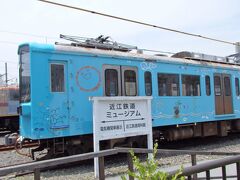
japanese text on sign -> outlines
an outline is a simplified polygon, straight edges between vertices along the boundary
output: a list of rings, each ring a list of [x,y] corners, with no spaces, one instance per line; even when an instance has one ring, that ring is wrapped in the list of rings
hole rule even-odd
[[[95,117],[97,117],[95,120],[95,130],[98,135],[102,140],[110,137],[113,138],[125,137],[130,134],[133,135],[135,134],[138,135],[140,134],[138,133],[147,134],[147,129],[151,129],[151,110],[149,105],[150,99],[141,99],[138,97],[125,97],[126,101],[122,98],[116,97],[105,97],[105,100],[101,99],[95,104],[97,111]]]
[[[103,140],[119,138],[134,136],[143,135],[147,135],[148,143],[148,148],[153,148],[152,139],[152,129],[151,106],[151,97],[143,97],[137,96],[139,97],[92,97],[91,99],[93,102],[93,128],[94,148],[94,152],[98,152],[100,149],[100,141]],[[98,177],[98,171],[99,167],[98,158],[94,158],[94,165],[95,177]]]

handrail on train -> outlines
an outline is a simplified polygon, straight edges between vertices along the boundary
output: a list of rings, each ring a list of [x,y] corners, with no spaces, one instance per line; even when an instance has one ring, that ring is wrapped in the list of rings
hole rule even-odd
[[[34,171],[34,180],[40,180],[40,173],[41,169],[46,168],[57,166],[69,163],[77,162],[90,159],[97,157],[99,158],[99,180],[105,180],[104,167],[104,157],[121,153],[125,153],[128,154],[128,169],[132,171],[134,170],[133,163],[132,159],[129,153],[131,149],[134,153],[142,154],[153,153],[153,149],[133,148],[120,148],[118,147],[113,149],[105,150],[98,152],[93,152],[82,154],[75,155],[53,159],[46,160],[28,163],[27,164],[11,166],[7,167],[0,168],[0,176],[5,176],[12,173],[16,172],[25,171]],[[192,166],[184,168],[181,175],[186,176],[190,179],[198,179],[196,174],[202,172],[206,172],[206,179],[210,179],[210,170],[215,168],[222,167],[222,178],[225,179],[229,176],[226,175],[226,165],[232,164],[236,163],[236,170],[237,174],[233,177],[240,179],[240,152],[214,152],[202,151],[182,150],[162,149],[158,149],[157,154],[168,155],[181,155],[186,154],[191,155]],[[231,156],[225,158],[209,161],[211,162],[204,162],[197,165],[196,156],[199,155],[222,155]],[[169,175],[174,175],[177,171],[169,171]],[[131,176],[128,177],[131,180],[135,179]]]

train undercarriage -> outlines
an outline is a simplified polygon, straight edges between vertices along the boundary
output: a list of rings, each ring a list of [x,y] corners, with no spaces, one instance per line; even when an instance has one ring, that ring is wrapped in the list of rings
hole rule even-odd
[[[170,126],[158,128],[153,128],[153,137],[154,141],[161,143],[163,141],[174,141],[193,138],[200,137],[205,138],[203,137],[216,136],[226,136],[230,133],[235,132],[240,132],[240,120],[235,120],[229,121],[208,122],[191,124],[180,125],[176,126]],[[43,158],[45,159],[67,155],[71,155],[90,152],[93,151],[93,137],[90,133],[89,135],[78,136],[61,138],[56,138],[44,140],[40,140],[40,146],[36,148],[31,150],[31,155],[34,160],[35,158],[35,153],[42,150],[47,149],[47,155]],[[124,138],[112,140],[102,141],[100,146],[100,150],[112,148],[120,146],[143,147],[147,147],[147,140],[146,136],[140,136],[136,137]]]
[[[8,115],[10,116],[6,115],[8,116],[0,116],[0,130],[2,131],[6,131],[17,132],[19,128],[19,116],[17,115]]]

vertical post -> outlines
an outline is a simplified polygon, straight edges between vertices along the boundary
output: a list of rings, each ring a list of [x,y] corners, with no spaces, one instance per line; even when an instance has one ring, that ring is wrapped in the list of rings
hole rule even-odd
[[[196,155],[197,154],[192,154],[191,157],[192,166],[195,166],[197,164]],[[193,174],[193,180],[197,180],[197,174]]]
[[[222,166],[222,179],[225,180],[226,180],[226,166]]]
[[[5,82],[7,87],[8,82],[8,78],[7,73],[8,75],[7,68],[7,63],[5,63]]]
[[[98,106],[99,100],[95,100],[94,102],[93,100],[93,142],[94,148],[93,146],[94,152],[99,152],[100,150],[100,141],[98,135],[98,130],[96,126],[97,126],[96,123],[97,123],[96,118],[98,116],[97,112],[97,108]],[[96,157],[94,159],[94,172],[95,178],[99,178],[99,159],[100,158]]]
[[[240,180],[240,162],[237,162],[236,165],[237,179],[238,180]]]
[[[100,147],[98,146],[100,146],[99,137],[98,139],[97,132],[98,132],[96,128],[96,116],[98,116],[97,108],[96,108],[98,104],[98,100],[94,101],[93,102],[93,132],[94,148],[94,152],[98,152],[100,151]],[[96,157],[94,159],[94,170],[95,178],[98,178],[99,176],[99,159],[100,158]]]
[[[94,168],[95,178],[98,178],[99,176],[99,159],[100,158],[96,157],[94,159]],[[94,136],[94,152],[99,152],[99,140],[96,140],[95,134]]]
[[[206,180],[210,180],[210,171],[208,169],[206,172]]]
[[[104,167],[105,169],[104,164],[104,156],[100,157],[99,158],[99,180],[105,180],[105,176]]]
[[[235,52],[238,53],[240,53],[240,42],[236,42],[235,48]]]
[[[147,135],[148,145],[148,149],[153,149],[153,141],[152,132],[149,132],[151,133]],[[149,153],[148,156],[148,158],[153,158],[153,154],[151,153]]]
[[[38,169],[34,169],[34,180],[40,180],[40,169],[36,168]]]
[[[148,126],[151,127],[152,127],[152,123],[151,108],[151,101],[149,98],[147,101],[148,112],[148,116],[149,115],[147,119],[148,119]],[[153,139],[152,132],[152,128],[148,128],[150,129],[147,135],[148,147],[148,149],[153,149]],[[150,152],[148,155],[148,158],[152,158],[153,156],[152,152],[151,154]]]
[[[134,168],[133,170],[133,161],[130,153],[127,153],[128,169],[129,171],[133,172]],[[134,180],[134,177],[129,175],[129,180]]]

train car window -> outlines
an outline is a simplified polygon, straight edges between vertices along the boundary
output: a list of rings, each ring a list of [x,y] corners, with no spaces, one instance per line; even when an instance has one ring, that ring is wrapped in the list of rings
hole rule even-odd
[[[225,96],[231,96],[231,87],[230,78],[228,77],[224,77],[224,82]]]
[[[7,101],[8,94],[7,96],[7,90],[3,88],[1,88],[0,91],[0,104],[4,104],[7,103],[8,99]]]
[[[159,96],[179,96],[179,75],[175,74],[168,74],[158,73],[158,92]]]
[[[12,101],[18,101],[19,99],[19,95],[18,90],[14,89],[10,90],[9,91],[9,99]]]
[[[214,79],[214,87],[215,95],[217,96],[221,96],[221,80],[219,76],[215,76]]]
[[[136,76],[136,72],[132,70],[127,70],[125,71],[124,72],[124,80],[125,92],[126,96],[136,96],[137,94],[137,89]]]
[[[30,55],[28,51],[22,51],[20,55],[20,65],[19,69],[20,81],[20,100],[22,103],[25,102],[30,102],[31,98],[30,94],[31,92],[30,86],[31,87],[30,81],[31,77],[30,70]]]
[[[235,86],[236,92],[236,96],[239,96],[240,95],[239,86],[239,79],[237,78],[235,78]]]
[[[182,75],[182,95],[185,96],[201,96],[200,87],[200,76],[194,75]]]
[[[64,65],[62,64],[51,64],[51,91],[54,92],[63,92],[65,91],[65,87],[64,72]]]
[[[117,70],[113,69],[106,69],[105,72],[105,92],[106,96],[117,96],[118,94],[118,74]]]
[[[152,94],[152,77],[151,72],[147,71],[144,73],[145,85],[145,93],[147,96],[151,96]]]
[[[210,78],[209,76],[205,76],[205,81],[206,91],[206,95],[209,96],[211,95],[211,91]]]

